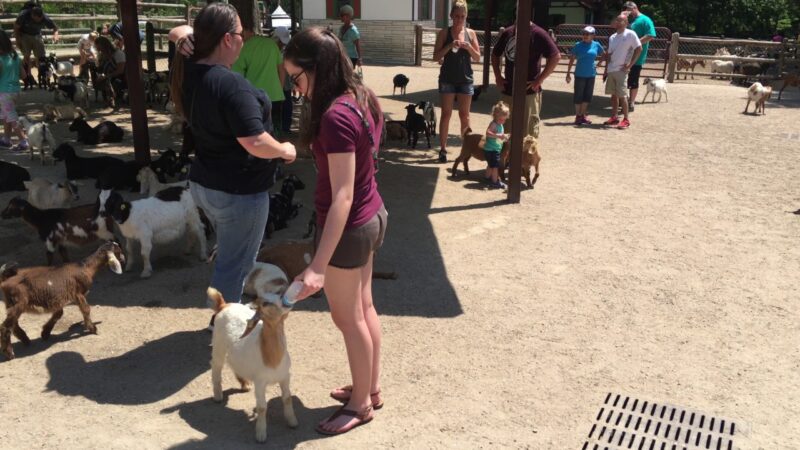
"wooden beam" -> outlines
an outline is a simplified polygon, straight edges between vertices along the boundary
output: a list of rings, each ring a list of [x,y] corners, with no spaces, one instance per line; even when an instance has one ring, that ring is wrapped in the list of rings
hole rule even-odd
[[[131,120],[133,131],[135,160],[142,165],[146,165],[150,163],[149,133],[148,129],[144,90],[141,75],[142,64],[138,30],[138,15],[136,5],[136,0],[120,0],[119,6],[122,19],[122,26],[123,38],[126,56],[126,63],[125,68],[131,112]]]
[[[778,42],[766,41],[747,40],[725,39],[691,38],[693,37],[681,37],[680,42],[717,45],[721,47],[735,45],[758,47],[782,47],[783,43]]]
[[[678,54],[676,58],[681,59],[714,60],[740,62],[777,63],[777,59],[770,58],[748,57],[729,55],[704,55],[682,54]]]
[[[496,4],[497,0],[486,0],[484,30],[484,52],[482,88],[485,93],[487,91],[489,84],[489,77],[491,54],[491,43],[492,19],[494,16],[493,11],[496,11]]]
[[[510,165],[508,183],[508,202],[513,203],[520,203],[522,164],[522,147],[527,128],[525,111],[526,107],[528,68],[530,56],[529,50],[530,46],[530,19],[533,0],[518,0],[517,6],[516,31],[516,42],[514,64],[514,75],[512,93],[512,104],[513,102],[510,151]]]

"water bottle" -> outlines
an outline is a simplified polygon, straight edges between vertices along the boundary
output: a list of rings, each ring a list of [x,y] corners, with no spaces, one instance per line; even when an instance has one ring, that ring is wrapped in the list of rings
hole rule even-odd
[[[286,291],[281,298],[282,303],[283,307],[289,308],[293,307],[297,300],[296,298],[304,286],[303,281],[294,281],[289,287]]]

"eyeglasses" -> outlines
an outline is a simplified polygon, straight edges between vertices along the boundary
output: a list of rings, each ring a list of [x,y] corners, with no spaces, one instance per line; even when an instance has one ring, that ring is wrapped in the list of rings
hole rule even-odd
[[[241,37],[243,37],[243,33],[241,32],[228,32],[228,34],[233,35],[237,35]]]
[[[291,75],[290,78],[291,81],[294,85],[298,85],[298,81],[300,77],[304,74],[305,74],[305,70],[302,70],[301,72],[296,75]]]

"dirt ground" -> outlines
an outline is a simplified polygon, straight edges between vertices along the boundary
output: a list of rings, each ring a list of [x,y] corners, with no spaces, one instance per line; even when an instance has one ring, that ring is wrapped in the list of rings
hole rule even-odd
[[[436,164],[434,150],[390,142],[378,179],[390,216],[389,233],[376,262],[379,269],[398,271],[399,280],[374,282],[375,296],[384,331],[382,384],[386,406],[371,424],[340,437],[324,438],[313,431],[314,424],[336,409],[328,389],[349,381],[344,346],[321,298],[301,303],[287,320],[294,402],[301,427],[289,430],[282,417],[277,387],[269,388],[269,448],[495,448],[578,449],[584,444],[598,410],[609,391],[738,420],[737,447],[744,449],[800,449],[800,367],[797,276],[800,271],[800,217],[789,213],[800,208],[797,153],[800,143],[800,94],[795,87],[769,103],[766,116],[743,115],[745,89],[723,83],[669,84],[669,103],[637,105],[629,131],[572,126],[571,89],[559,74],[545,83],[541,177],[534,190],[524,190],[521,205],[504,204],[505,195],[478,182],[481,165],[474,161],[472,178],[450,179],[449,164]],[[209,316],[204,294],[212,268],[174,246],[155,249],[153,278],[140,281],[137,270],[118,276],[106,271],[98,276],[89,298],[99,335],[85,335],[77,307],[68,307],[48,343],[36,338],[28,348],[13,340],[17,359],[0,363],[0,446],[7,448],[254,448],[251,393],[238,392],[233,375],[225,371],[226,405],[211,401]],[[436,68],[365,67],[365,79],[395,119],[403,119],[407,101],[436,100]],[[0,221],[0,263],[15,259],[23,266],[43,264],[45,250],[32,231],[17,219]],[[310,184],[299,195],[304,207],[289,229],[275,233],[274,241],[302,236],[310,211],[314,169],[307,159],[286,168]],[[168,133],[163,112],[149,110],[153,149],[177,148],[177,137]],[[48,167],[2,150],[0,156],[29,168],[33,176],[64,178],[64,164]],[[498,95],[495,88],[473,105],[472,128],[482,130],[490,122],[487,114]],[[411,77],[407,96],[391,97],[391,77],[400,71]],[[47,95],[24,93],[21,106],[37,118]],[[598,83],[591,114],[597,125],[609,108]],[[110,118],[130,130],[130,117],[95,109],[90,122]],[[34,337],[47,318],[24,314],[21,325]],[[122,146],[90,149],[94,152],[133,155],[129,132]],[[59,141],[75,140],[64,122],[53,128]],[[88,181],[80,193],[87,203],[97,194]],[[452,156],[460,142],[453,136],[449,148]],[[0,202],[3,206],[15,193],[3,193]],[[72,252],[80,258],[92,249]]]

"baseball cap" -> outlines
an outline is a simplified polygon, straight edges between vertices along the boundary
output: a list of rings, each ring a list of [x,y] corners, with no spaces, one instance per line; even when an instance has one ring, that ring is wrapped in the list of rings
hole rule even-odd
[[[341,15],[348,15],[352,17],[354,14],[354,9],[349,5],[344,5],[340,8],[339,13]]]
[[[596,34],[596,29],[592,26],[587,26],[582,29],[583,33]]]
[[[290,32],[287,27],[283,26],[278,26],[280,27],[276,27],[274,34],[285,46],[289,42],[291,37]]]

